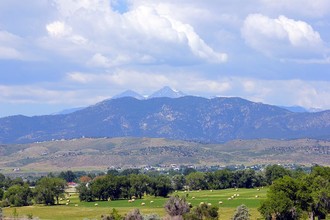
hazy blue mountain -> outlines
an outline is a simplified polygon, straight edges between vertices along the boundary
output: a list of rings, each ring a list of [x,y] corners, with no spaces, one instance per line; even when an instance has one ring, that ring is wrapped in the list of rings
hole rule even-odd
[[[330,111],[326,111],[314,113],[295,113],[276,106],[253,102],[239,98],[215,98],[209,99],[190,96],[186,96],[178,98],[156,98],[141,100],[130,97],[106,100],[70,114],[36,116],[32,117],[20,116],[15,116],[0,118],[0,143],[21,143],[41,141],[56,139],[69,139],[83,137],[161,137],[173,139],[191,140],[214,143],[224,142],[235,139],[256,139],[261,138],[282,139],[309,138],[330,139]]]
[[[305,112],[309,112],[308,110],[303,107],[299,106],[280,106],[280,107],[290,111],[292,112],[301,113]]]
[[[309,107],[308,112],[320,112],[325,110],[318,108],[317,108],[310,108]]]
[[[319,112],[324,111],[323,109],[315,108],[306,108],[299,106],[280,106],[280,107],[290,111],[293,112],[299,113],[308,112]]]
[[[150,96],[147,97],[150,98],[157,98],[164,97],[173,98],[177,98],[181,97],[186,96],[183,92],[179,91],[176,91],[171,88],[167,86],[164,87],[150,95]]]
[[[123,92],[112,97],[112,99],[116,99],[126,97],[131,97],[142,100],[143,98],[144,100],[144,96],[143,96],[136,92],[132,90],[127,90]]]
[[[79,107],[75,108],[65,109],[55,113],[53,113],[53,115],[68,114],[78,111],[84,108],[87,108],[85,107]]]

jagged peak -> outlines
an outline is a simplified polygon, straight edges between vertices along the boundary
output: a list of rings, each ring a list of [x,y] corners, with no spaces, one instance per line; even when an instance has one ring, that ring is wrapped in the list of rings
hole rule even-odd
[[[177,98],[182,97],[187,95],[180,91],[179,91],[168,86],[165,86],[159,90],[156,91],[149,96],[147,97],[150,98],[157,98],[162,97]]]

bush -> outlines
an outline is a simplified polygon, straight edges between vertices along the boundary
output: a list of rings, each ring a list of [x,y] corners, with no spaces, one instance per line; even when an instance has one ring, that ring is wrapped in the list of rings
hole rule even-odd
[[[248,208],[243,204],[239,206],[238,205],[236,212],[235,211],[233,218],[231,219],[236,220],[249,220],[250,218],[250,216]]]
[[[117,210],[113,208],[109,216],[103,216],[102,214],[101,219],[104,220],[122,220],[123,218],[118,212]]]
[[[188,214],[190,215],[185,216],[185,219],[194,220],[194,219],[198,220],[207,219],[213,220],[214,219],[218,219],[218,207],[206,204],[207,203],[201,203],[200,205],[192,209],[191,213]]]
[[[186,201],[184,197],[182,198],[181,198],[177,195],[173,196],[172,195],[166,203],[164,207],[169,216],[173,217],[174,216],[183,216],[184,214],[189,212],[190,210],[189,204]]]
[[[128,215],[125,216],[125,220],[143,220],[143,216],[141,214],[139,209],[135,209],[133,210],[126,214]]]
[[[159,215],[157,214],[147,214],[149,215],[144,215],[143,218],[143,220],[160,220],[161,219]]]

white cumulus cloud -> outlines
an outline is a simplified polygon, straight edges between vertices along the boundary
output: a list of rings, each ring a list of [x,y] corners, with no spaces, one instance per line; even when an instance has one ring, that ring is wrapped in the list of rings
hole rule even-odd
[[[169,13],[164,13],[159,6],[161,3],[153,5],[145,4],[136,5],[123,14],[120,13],[111,8],[109,1],[85,0],[80,1],[74,0],[54,0],[55,8],[59,14],[56,20],[45,25],[50,39],[47,40],[43,39],[43,45],[48,48],[56,51],[61,49],[63,44],[72,49],[67,50],[67,56],[71,56],[73,51],[79,51],[90,59],[80,60],[88,65],[92,65],[108,67],[125,64],[136,64],[172,62],[190,62],[198,60],[205,62],[216,63],[227,62],[227,54],[218,52],[208,45],[195,30],[193,26],[189,23],[180,21]]]
[[[295,58],[300,57],[302,53],[306,56],[319,56],[323,55],[324,49],[324,43],[319,33],[313,29],[314,28],[307,23],[302,21],[290,19],[282,15],[274,19],[261,14],[250,14],[245,20],[241,31],[243,37],[248,45],[254,49],[267,55],[282,58]]]
[[[67,25],[64,22],[56,21],[47,25],[46,28],[48,32],[49,35],[53,37],[64,37],[70,35],[72,31],[72,28]]]

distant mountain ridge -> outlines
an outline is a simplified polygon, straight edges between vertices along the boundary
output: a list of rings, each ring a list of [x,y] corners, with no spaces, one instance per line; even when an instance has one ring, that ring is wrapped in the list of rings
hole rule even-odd
[[[149,95],[142,95],[133,90],[129,89],[110,98],[108,99],[116,99],[120,98],[129,97],[135,98],[141,100],[145,99],[158,98],[166,97],[169,98],[177,98],[185,96],[187,96],[188,95],[180,91],[175,90],[168,86],[164,86],[164,87],[156,91]],[[277,106],[279,107],[296,113],[311,112],[320,112],[324,110],[316,108],[312,108],[308,109],[300,106]],[[52,114],[69,114],[87,107],[79,107],[75,108],[65,109],[59,112]],[[217,97],[212,97],[215,98]]]
[[[113,96],[113,97],[109,99],[116,99],[120,98],[129,97],[135,98],[141,100],[151,98],[158,98],[162,97],[175,98],[181,97],[187,95],[180,91],[177,91],[173,89],[168,86],[166,86],[156,91],[155,92],[148,96],[144,96],[134,91],[129,89],[123,92]],[[77,107],[75,108],[65,109],[55,113],[53,113],[53,115],[64,114],[69,114],[80,110],[87,107]]]
[[[155,92],[148,96],[144,96],[132,90],[127,90],[122,93],[116,95],[111,98],[114,99],[126,97],[130,97],[135,98],[140,100],[144,99],[157,98],[167,97],[168,98],[177,98],[182,97],[187,95],[180,91],[178,91],[173,89],[168,86],[166,86],[156,91]]]
[[[83,109],[86,107],[77,107],[75,108],[65,109],[58,112],[51,114],[54,115],[69,114]]]
[[[140,100],[130,97],[126,97],[106,100],[75,112],[69,114],[36,116],[32,117],[20,116],[13,116],[0,118],[0,143],[23,143],[52,140],[69,139],[84,137],[155,137],[216,143],[224,142],[235,139],[255,139],[262,138],[283,139],[306,138],[330,139],[330,111],[326,111],[314,113],[296,113],[275,106],[252,102],[239,98],[215,98],[209,99],[191,96],[184,96],[179,98],[155,98]]]
[[[173,98],[177,98],[182,97],[187,95],[183,93],[184,92],[174,90],[171,88],[167,86],[166,86],[161,89],[155,92],[149,96],[147,97],[150,98],[159,98],[164,97]]]
[[[280,107],[288,110],[294,112],[298,113],[309,112],[318,112],[325,111],[319,108],[306,108],[299,106],[278,106]]]
[[[130,97],[138,99],[145,99],[145,97],[132,90],[127,90],[123,92],[112,97],[112,99],[124,98],[125,97]]]

